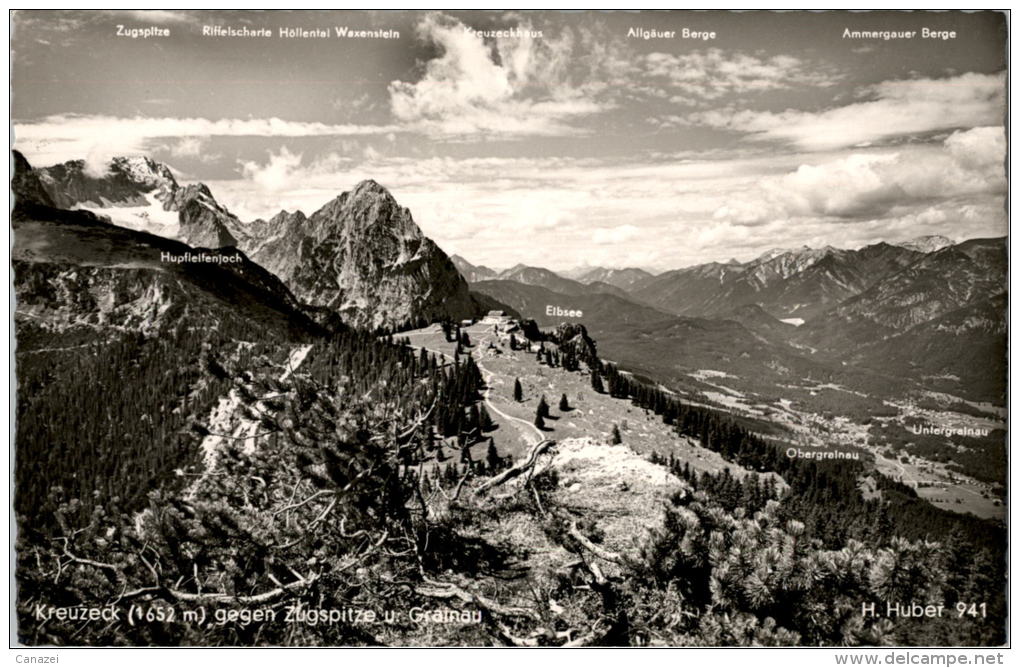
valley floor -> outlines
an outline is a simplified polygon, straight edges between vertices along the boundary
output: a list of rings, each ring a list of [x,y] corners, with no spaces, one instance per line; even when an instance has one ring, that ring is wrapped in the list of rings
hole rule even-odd
[[[703,369],[690,376],[713,389],[701,393],[712,402],[736,414],[765,419],[786,429],[796,446],[805,450],[834,451],[862,450],[873,455],[878,472],[914,488],[920,497],[946,510],[973,514],[979,517],[1004,520],[1006,508],[1003,499],[994,492],[995,485],[950,469],[947,465],[913,454],[892,454],[887,447],[871,438],[870,426],[847,416],[815,413],[795,400],[783,398],[773,401],[764,401],[756,395],[739,391],[725,385],[727,378],[739,382],[740,378]],[[883,403],[897,415],[871,418],[872,423],[906,428],[913,423],[960,429],[985,430],[1006,430],[1005,411],[986,404],[980,408],[989,414],[983,417],[950,411],[924,408],[916,401],[902,399]],[[790,397],[801,391],[812,393],[825,392],[850,398],[861,394],[834,384],[821,386],[806,381],[802,387],[790,388]],[[959,398],[943,395],[940,400],[962,402]],[[781,395],[784,388],[776,388]]]

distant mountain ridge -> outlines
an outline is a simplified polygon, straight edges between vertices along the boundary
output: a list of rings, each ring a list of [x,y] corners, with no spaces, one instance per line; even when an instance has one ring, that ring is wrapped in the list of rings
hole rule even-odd
[[[769,250],[748,263],[706,263],[636,280],[627,293],[597,298],[577,290],[576,282],[538,268],[519,266],[473,285],[476,289],[514,306],[527,316],[547,325],[562,319],[545,315],[546,304],[584,310],[583,322],[600,338],[617,346],[641,348],[637,340],[628,346],[620,335],[643,319],[653,323],[641,329],[648,337],[665,315],[735,321],[764,341],[792,349],[824,363],[865,368],[882,375],[896,369],[902,376],[931,387],[1001,403],[1004,386],[1005,334],[1005,309],[995,310],[1006,291],[1005,239],[975,239],[956,244],[944,237],[924,237],[912,242],[893,244],[881,242],[853,250],[830,247]],[[745,339],[737,330],[718,330],[731,338],[732,346]],[[982,363],[966,350],[989,352]],[[667,337],[655,335],[661,345],[671,347],[675,344]],[[608,277],[606,272],[598,271],[592,277]],[[526,290],[514,284],[546,290]]]
[[[930,253],[955,244],[955,241],[947,237],[939,235],[927,235],[904,242],[893,244],[908,249],[926,253]]]
[[[473,265],[461,256],[455,254],[451,256],[451,260],[463,277],[470,283],[492,279],[496,277],[499,272],[483,265]]]
[[[552,291],[568,295],[612,294],[621,297],[628,297],[626,291],[604,282],[592,282],[587,284],[577,281],[565,278],[550,270],[538,267],[519,264],[497,274],[492,280],[510,281],[543,287]]]
[[[576,280],[583,283],[588,284],[597,282],[609,284],[624,290],[628,291],[640,282],[653,278],[654,274],[639,268],[631,268],[616,269],[600,267],[596,267],[580,275]]]
[[[855,250],[845,250],[827,246],[823,248],[773,249],[746,263],[711,263],[670,271],[636,284],[630,292],[634,297],[659,308],[683,315],[718,316],[742,305],[755,304],[777,319],[799,318],[808,321],[843,301],[863,291],[883,278],[902,269],[924,255],[919,251],[883,243],[878,243]]]

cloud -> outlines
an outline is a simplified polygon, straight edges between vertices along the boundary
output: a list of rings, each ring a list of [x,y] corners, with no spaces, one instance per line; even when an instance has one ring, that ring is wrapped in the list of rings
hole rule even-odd
[[[1005,80],[1003,74],[968,74],[942,79],[921,79],[888,81],[862,89],[861,95],[872,99],[817,112],[789,109],[783,112],[725,109],[710,110],[667,119],[667,122],[706,126],[747,134],[752,140],[774,140],[788,142],[806,150],[827,150],[842,147],[865,145],[893,138],[914,136],[941,130],[1002,124],[1005,105]]]
[[[418,24],[417,31],[421,39],[439,48],[441,54],[427,62],[423,76],[416,82],[393,81],[389,87],[391,109],[394,117],[409,128],[435,135],[466,137],[483,134],[503,136],[542,136],[578,134],[582,131],[570,122],[610,108],[610,103],[595,101],[586,87],[570,85],[567,77],[573,46],[573,36],[568,30],[559,38],[534,39],[530,23],[519,23],[516,35],[490,37],[491,43],[459,21],[440,14],[429,14]]]
[[[834,86],[840,78],[830,70],[813,69],[801,59],[782,54],[769,57],[730,52],[716,49],[677,54],[651,53],[644,57],[642,74],[647,77],[661,79],[671,87],[674,94],[670,101],[675,103],[686,104],[715,99],[731,94],[748,94],[800,86],[823,87]]]
[[[632,240],[641,235],[641,229],[634,225],[627,224],[611,228],[602,228],[594,230],[592,234],[592,239],[593,243],[601,245],[610,244],[616,244]]]
[[[214,164],[223,158],[223,154],[210,150],[210,137],[183,137],[153,148],[168,154],[171,160],[178,160],[182,159],[199,162],[205,164]]]
[[[174,157],[198,157],[203,153],[208,143],[207,138],[191,137],[186,137],[174,143],[168,147],[169,153]]]
[[[954,132],[938,144],[862,149],[824,154],[761,154],[739,158],[714,154],[634,160],[614,158],[409,158],[365,153],[364,147],[310,159],[310,152],[276,151],[259,160],[242,164],[242,178],[209,183],[218,199],[245,220],[272,215],[283,208],[312,212],[367,177],[378,181],[413,212],[414,219],[444,250],[490,266],[509,266],[518,262],[561,269],[584,263],[607,266],[636,265],[664,269],[732,258],[750,259],[772,245],[857,246],[882,240],[900,240],[930,233],[962,238],[1004,234],[1003,214],[1005,137],[1002,127]]]
[[[277,118],[222,119],[155,117],[136,116],[131,118],[96,115],[53,115],[34,121],[15,121],[15,139],[18,146],[35,164],[46,165],[91,155],[111,157],[115,156],[145,154],[157,140],[230,136],[265,137],[351,136],[385,134],[397,130],[396,126],[381,126],[289,121]]]
[[[763,178],[756,188],[719,208],[713,217],[744,225],[759,225],[771,221],[802,217],[822,217],[837,220],[884,217],[899,209],[952,199],[1003,194],[1006,188],[1004,163],[1006,147],[1004,130],[1000,127],[982,127],[953,133],[939,146],[906,146],[895,152],[856,152],[841,158],[813,164],[802,164],[796,170],[780,176]]]
[[[241,161],[242,175],[266,193],[277,193],[287,188],[293,187],[297,173],[302,161],[302,155],[291,153],[285,145],[276,153],[270,153],[268,162],[264,165],[251,161]]]
[[[1006,153],[1006,138],[1002,127],[978,127],[965,132],[957,131],[945,140],[945,145],[953,159],[962,167],[975,171],[991,172],[990,176],[1002,175]]]
[[[736,192],[744,191],[755,167],[744,161],[702,161],[666,159],[652,163],[590,158],[439,158],[415,159],[382,155],[365,160],[363,151],[327,155],[315,161],[282,151],[242,166],[242,180],[208,182],[216,197],[244,220],[270,216],[283,208],[312,212],[363,179],[372,178],[391,190],[399,202],[412,210],[416,223],[448,253],[459,253],[474,261],[497,266],[525,263],[561,268],[580,262],[582,257],[591,264],[618,264],[625,261],[664,268],[695,262],[711,240],[705,236],[705,247],[662,241],[695,238],[706,223],[742,234],[738,226],[712,220],[711,213]],[[722,240],[722,252],[733,253]]]

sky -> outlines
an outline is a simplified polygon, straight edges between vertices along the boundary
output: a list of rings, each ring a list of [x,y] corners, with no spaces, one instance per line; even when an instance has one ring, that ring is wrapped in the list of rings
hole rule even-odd
[[[37,167],[80,158],[97,174],[117,155],[147,155],[172,167],[181,182],[205,181],[220,202],[245,221],[297,208],[309,213],[366,178],[382,183],[446,252],[498,269],[521,263],[565,271],[582,266],[641,267],[659,271],[713,261],[748,260],[772,248],[837,246],[847,248],[936,234],[958,239],[1006,235],[1005,21],[995,12],[372,12],[112,11],[17,11],[12,22],[12,115],[16,147]],[[280,30],[325,32],[326,37],[281,37]],[[376,31],[365,37],[335,37],[342,29]],[[270,37],[213,35],[263,29]],[[886,32],[885,37],[854,36],[853,31]],[[953,37],[923,37],[923,29]]]

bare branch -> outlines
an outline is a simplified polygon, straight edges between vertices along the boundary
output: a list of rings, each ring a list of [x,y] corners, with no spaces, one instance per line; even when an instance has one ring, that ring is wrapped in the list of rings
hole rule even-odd
[[[271,602],[298,587],[313,584],[318,576],[314,575],[307,578],[301,577],[300,581],[287,584],[261,594],[242,596],[219,593],[194,594],[170,589],[165,589],[168,594],[178,600],[189,602],[203,603],[214,602],[230,602],[245,605],[265,603]]]
[[[272,513],[274,518],[283,513],[303,506],[324,495],[334,494],[334,490],[320,490],[300,502],[288,505]]]
[[[412,425],[396,436],[396,441],[398,445],[404,445],[421,425],[431,416],[437,403],[437,398],[434,398],[431,406],[424,414],[420,414]]]
[[[572,521],[569,533],[572,537],[586,549],[598,557],[607,561],[620,565],[626,564],[626,560],[623,556],[615,552],[610,551],[595,544],[582,534],[578,528],[576,521]]]
[[[539,457],[557,444],[554,440],[547,439],[540,442],[533,447],[528,457],[525,461],[510,468],[500,474],[489,479],[475,488],[475,492],[480,494],[485,492],[493,487],[498,486],[531,470],[535,465]]]
[[[432,598],[447,599],[456,599],[473,604],[491,614],[512,617],[520,617],[538,620],[539,616],[535,611],[528,608],[509,607],[491,599],[468,591],[452,583],[437,581],[423,578],[427,586],[415,588],[417,593]]]
[[[448,495],[439,483],[438,479],[434,480],[434,486],[448,501],[455,502],[458,498],[466,481],[471,474],[470,468],[468,469],[461,478],[455,488],[453,496]]]
[[[338,500],[335,496],[325,510],[319,515],[310,523],[309,528],[313,527],[317,524],[325,519],[332,511],[335,507],[338,502]]]

